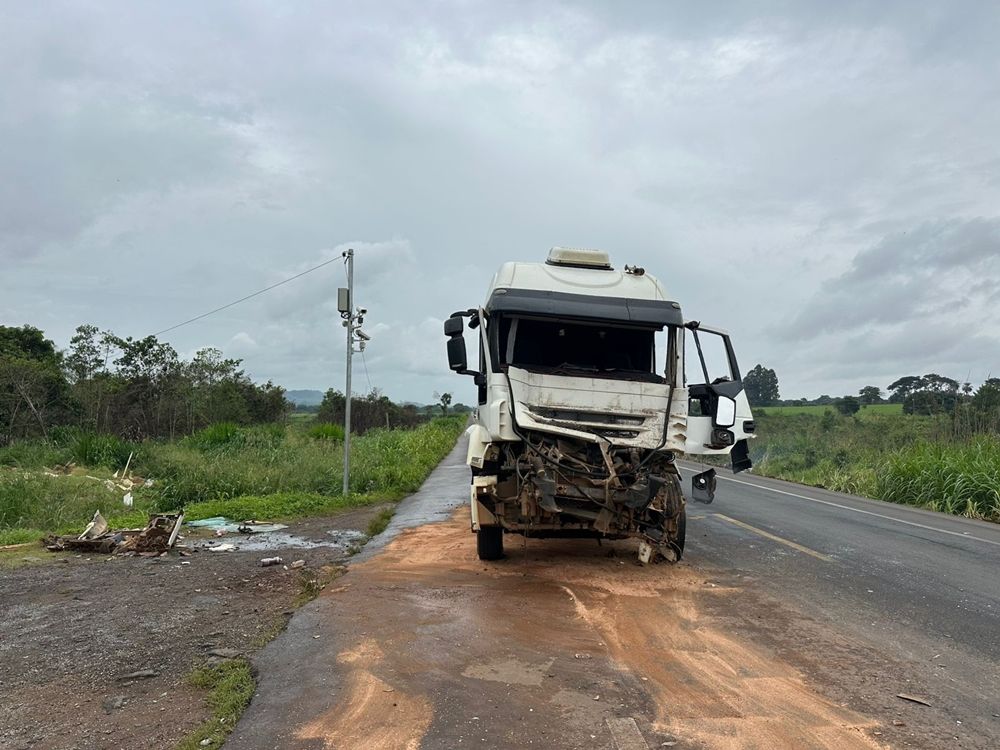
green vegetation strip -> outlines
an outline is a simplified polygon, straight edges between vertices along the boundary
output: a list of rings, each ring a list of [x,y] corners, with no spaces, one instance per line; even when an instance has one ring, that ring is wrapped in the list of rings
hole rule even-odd
[[[831,411],[820,416],[806,413],[779,415],[768,412],[757,417],[757,438],[750,443],[755,473],[828,489],[1000,523],[1000,441],[995,434],[962,433],[947,416],[928,417],[898,414],[844,417]]]
[[[143,526],[149,512],[183,510],[191,520],[219,515],[242,519],[273,519],[329,513],[348,507],[396,500],[415,490],[453,446],[467,423],[464,415],[437,418],[414,429],[371,430],[353,441],[350,495],[342,495],[343,444],[327,429],[313,436],[309,425],[243,427],[216,425],[179,441],[129,444],[112,437],[65,431],[57,440],[22,442],[0,449],[0,544],[12,544],[39,538],[43,533],[79,531],[99,509],[114,528]],[[125,492],[112,472],[123,467],[132,453],[131,475],[152,480],[151,487],[140,481],[131,489],[133,508],[123,505]],[[67,474],[63,468],[71,462],[76,463]]]
[[[193,686],[209,690],[207,701],[212,710],[212,716],[193,731],[177,745],[177,750],[198,750],[221,747],[226,738],[233,730],[238,720],[251,701],[256,685],[250,663],[244,659],[237,659],[216,665],[199,667],[190,674],[189,681]]]

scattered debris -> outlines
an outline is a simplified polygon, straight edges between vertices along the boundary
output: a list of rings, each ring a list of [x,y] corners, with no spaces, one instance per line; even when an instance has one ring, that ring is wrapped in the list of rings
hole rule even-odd
[[[108,528],[108,524],[98,509],[95,513],[91,522],[86,526],[84,530],[76,539],[83,540],[93,539],[101,536],[107,532]]]
[[[283,561],[282,557],[277,556],[276,557],[262,558],[260,562],[261,567],[268,567],[278,565],[280,565]]]
[[[214,546],[208,548],[210,552],[228,552],[235,551],[238,549],[236,545],[231,543],[225,543]]]
[[[896,696],[903,700],[930,707],[931,703],[925,697],[914,695],[901,693]]]
[[[237,522],[222,516],[208,518],[189,522],[188,525],[195,528],[205,528],[211,530],[218,536],[228,533],[240,533],[244,534],[267,533],[289,528],[285,524],[265,523],[252,520]]]
[[[98,510],[93,519],[79,536],[69,535],[59,536],[51,535],[45,539],[45,547],[50,551],[62,551],[69,550],[107,554],[134,554],[144,556],[155,556],[166,552],[176,544],[183,519],[183,513],[175,514],[151,514],[147,526],[142,529],[109,530],[107,522]]]
[[[267,523],[263,523],[255,521],[245,521],[239,525],[237,531],[242,534],[268,533],[288,528],[287,524]]]
[[[129,491],[124,495],[123,500],[123,504],[127,507],[132,507],[134,503],[134,499],[132,493]]]
[[[305,560],[301,559],[291,562],[290,569],[297,569],[305,567]]]
[[[906,726],[905,722],[902,721],[898,719],[894,719],[892,722],[893,725],[899,727]]]

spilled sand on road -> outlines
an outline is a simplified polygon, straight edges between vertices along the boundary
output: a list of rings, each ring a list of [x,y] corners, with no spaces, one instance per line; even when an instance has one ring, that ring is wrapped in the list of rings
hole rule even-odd
[[[466,507],[447,522],[406,530],[377,556],[351,570],[353,579],[387,588],[433,586],[436,590],[486,588],[498,598],[524,596],[546,609],[527,618],[516,608],[477,619],[476,612],[451,611],[444,605],[440,616],[463,618],[462,625],[477,629],[483,642],[537,650],[540,638],[549,652],[573,659],[569,638],[561,631],[589,629],[621,671],[636,676],[649,693],[655,715],[644,717],[655,730],[675,735],[688,746],[723,749],[789,747],[853,749],[881,747],[867,733],[878,724],[825,698],[793,667],[759,645],[739,638],[708,613],[710,603],[739,609],[743,590],[710,584],[695,563],[639,567],[634,560],[634,545],[623,541],[599,548],[591,541],[523,541],[518,537],[507,537],[507,558],[494,564],[477,561]],[[361,640],[339,658],[350,671],[346,701],[305,729],[303,737],[330,739],[327,747],[417,747],[434,714],[432,699],[375,675],[395,673],[385,666],[405,657],[405,649],[384,641]],[[398,612],[401,631],[406,629],[406,610]],[[389,704],[395,705],[392,722],[384,722]],[[552,624],[543,630],[536,627],[539,617]],[[508,667],[500,662],[493,669],[502,675]],[[549,596],[539,597],[538,590],[550,590]],[[538,680],[532,671],[523,679]]]
[[[348,668],[346,702],[335,706],[300,730],[296,735],[303,740],[320,739],[330,747],[355,748],[370,748],[374,750],[418,750],[422,737],[432,719],[432,708],[429,702],[421,696],[396,692],[394,688],[374,674],[373,670],[384,660],[385,655],[377,642],[367,638],[353,648],[339,653],[338,660]],[[386,717],[392,715],[393,721],[387,722]]]

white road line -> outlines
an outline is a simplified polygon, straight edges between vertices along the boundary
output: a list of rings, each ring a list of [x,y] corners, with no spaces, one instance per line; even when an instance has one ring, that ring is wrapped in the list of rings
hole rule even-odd
[[[832,562],[835,560],[829,556],[797,543],[753,526],[744,522],[730,517],[721,513],[717,512],[711,515],[714,518],[719,518],[739,527],[743,528],[763,537],[776,542],[825,562]]]
[[[612,735],[616,750],[648,750],[649,747],[639,729],[633,717],[625,718],[607,718],[606,722]]]
[[[882,514],[815,498],[725,476],[717,475],[719,479],[749,486],[768,492],[773,492],[858,513],[864,514],[931,531],[958,537],[964,539],[977,541],[996,546],[1000,546],[1000,542],[953,531],[946,530],[927,525],[905,520]]]

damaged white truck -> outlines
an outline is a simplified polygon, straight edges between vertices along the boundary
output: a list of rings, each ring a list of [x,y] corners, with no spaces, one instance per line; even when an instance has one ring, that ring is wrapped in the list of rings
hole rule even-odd
[[[640,560],[679,560],[685,546],[686,504],[676,463],[678,455],[730,454],[735,472],[751,468],[746,440],[754,434],[754,423],[728,333],[683,318],[679,303],[669,298],[658,280],[637,266],[615,271],[606,252],[553,247],[545,263],[505,262],[494,276],[483,307],[453,313],[444,325],[450,370],[473,377],[478,390],[478,408],[469,435],[468,463],[472,471],[471,509],[478,554],[484,561],[502,558],[505,532],[534,537],[638,538]],[[692,498],[709,503],[714,496],[715,472],[710,469],[692,477]],[[464,334],[465,318],[478,340],[478,368],[470,370]]]

